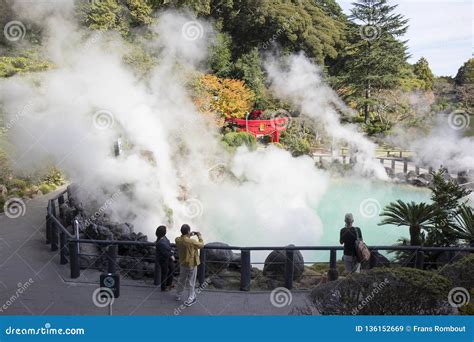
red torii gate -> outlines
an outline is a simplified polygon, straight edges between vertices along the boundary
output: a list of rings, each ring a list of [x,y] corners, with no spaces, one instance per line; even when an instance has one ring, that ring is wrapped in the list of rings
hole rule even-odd
[[[272,119],[264,120],[252,120],[229,118],[225,121],[233,123],[238,127],[237,131],[242,132],[247,132],[253,134],[257,138],[264,136],[271,135],[271,142],[279,142],[280,136],[280,132],[286,130],[289,118],[287,117],[280,117]]]

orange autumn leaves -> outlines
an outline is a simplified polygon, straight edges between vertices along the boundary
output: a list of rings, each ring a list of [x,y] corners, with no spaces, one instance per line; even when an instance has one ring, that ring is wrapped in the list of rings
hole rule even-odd
[[[254,104],[255,98],[254,92],[245,85],[244,81],[232,79],[220,78],[214,75],[207,74],[197,78],[194,84],[194,103],[200,112],[213,116],[216,123],[219,127],[222,127],[226,118],[245,118],[246,114],[251,111]]]

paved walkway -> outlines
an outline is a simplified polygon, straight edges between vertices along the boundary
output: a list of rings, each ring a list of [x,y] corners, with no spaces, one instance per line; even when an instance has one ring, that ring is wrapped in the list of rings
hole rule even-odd
[[[99,271],[89,270],[81,273],[81,278],[75,280],[69,279],[69,265],[59,265],[59,254],[50,251],[50,246],[45,244],[45,221],[47,200],[57,193],[27,201],[24,215],[17,218],[10,218],[0,213],[0,315],[108,315],[108,308],[97,307],[92,300],[94,290],[98,289]],[[307,292],[292,292],[290,304],[280,307],[272,305],[270,292],[242,292],[204,291],[199,294],[197,304],[188,308],[175,301],[173,292],[163,293],[150,282],[140,284],[124,278],[120,297],[113,303],[113,313],[120,315],[287,315],[292,309],[306,304]]]

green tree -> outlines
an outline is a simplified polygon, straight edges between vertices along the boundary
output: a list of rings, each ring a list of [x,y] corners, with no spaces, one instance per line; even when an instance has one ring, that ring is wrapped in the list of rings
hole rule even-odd
[[[469,112],[473,112],[474,102],[474,58],[470,58],[459,70],[455,78],[457,100],[462,104],[462,108]]]
[[[156,9],[187,9],[192,11],[196,15],[209,15],[211,7],[211,0],[149,0],[152,7]]]
[[[406,203],[401,200],[397,200],[396,202],[392,202],[386,206],[380,216],[385,217],[378,225],[383,225],[390,224],[400,226],[408,226],[410,234],[410,244],[414,246],[418,246],[422,244],[423,237],[421,233],[424,230],[428,230],[433,216],[433,207],[425,203],[416,203],[414,202]]]
[[[231,50],[232,46],[232,40],[231,36],[227,33],[223,33],[219,32],[216,37],[216,42],[210,47],[209,52],[209,65],[212,70],[217,76],[222,77],[229,77],[231,73],[232,65],[232,54]]]
[[[114,30],[125,36],[129,33],[130,28],[152,23],[152,8],[146,0],[102,0],[100,1],[92,1],[79,7],[82,23],[91,29],[101,31]]]
[[[461,239],[467,241],[470,245],[474,247],[474,215],[472,207],[464,204],[459,207],[459,208],[457,213],[455,217],[455,223],[452,229],[452,233],[456,238]]]
[[[237,78],[245,81],[246,85],[250,87],[253,90],[257,97],[257,102],[263,95],[265,86],[264,85],[265,76],[261,66],[261,61],[259,53],[257,49],[253,49],[248,53],[242,55],[236,62],[233,71],[232,75]]]
[[[345,82],[353,88],[353,96],[357,97],[364,114],[365,122],[369,123],[373,91],[392,88],[398,84],[407,59],[407,51],[406,42],[397,39],[406,33],[408,20],[401,15],[393,13],[397,6],[388,4],[386,0],[358,0],[351,11],[351,18],[355,23],[350,26],[349,37],[350,43],[345,58]]]
[[[458,212],[460,206],[467,202],[462,200],[471,193],[471,191],[461,186],[454,181],[450,179],[447,169],[442,167],[437,171],[432,173],[433,177],[433,182],[430,188],[432,192],[431,200],[433,201],[434,210],[433,215],[433,226],[429,231],[427,243],[430,245],[449,245],[456,242],[456,237],[452,233],[455,226],[455,218]]]
[[[254,49],[267,50],[277,45],[285,52],[305,51],[307,55],[322,64],[326,58],[335,58],[338,53],[338,48],[343,43],[345,22],[341,21],[338,15],[342,15],[340,8],[337,3],[331,0],[320,1],[304,0],[296,1],[274,0],[237,0],[230,2],[223,2],[219,0],[214,0],[211,6],[212,16],[223,24],[223,30],[231,35],[234,43],[233,48],[233,53],[235,60],[243,54],[248,53]]]
[[[471,58],[459,69],[455,78],[456,85],[462,86],[462,85],[474,83],[474,58]]]
[[[434,76],[429,66],[429,64],[427,60],[423,57],[422,57],[414,64],[413,69],[413,71],[416,77],[424,82],[424,89],[427,90],[432,90],[433,86],[434,78]]]

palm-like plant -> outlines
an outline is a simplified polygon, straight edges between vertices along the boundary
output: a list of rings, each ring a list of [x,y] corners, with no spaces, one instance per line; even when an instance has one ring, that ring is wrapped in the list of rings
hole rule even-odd
[[[454,225],[451,229],[452,233],[456,238],[468,241],[472,247],[474,244],[474,213],[472,207],[464,204],[460,206],[457,215],[454,217],[455,221]]]
[[[425,203],[418,203],[412,202],[406,203],[401,200],[397,200],[396,202],[391,202],[385,207],[380,216],[385,217],[379,225],[383,225],[390,224],[398,226],[408,226],[410,234],[410,245],[417,246],[421,245],[421,231],[426,230],[430,228],[434,210],[433,206]]]

